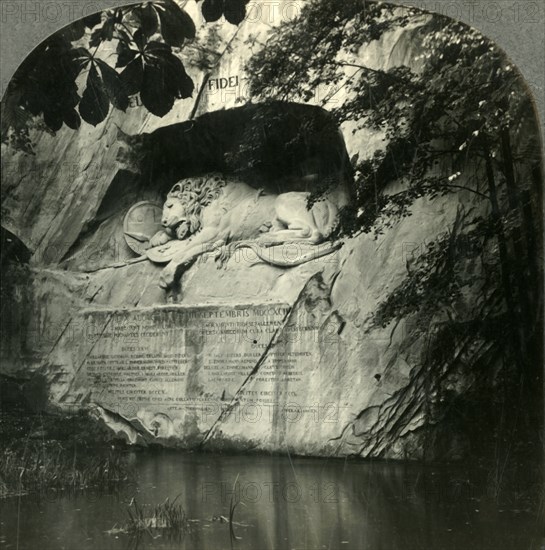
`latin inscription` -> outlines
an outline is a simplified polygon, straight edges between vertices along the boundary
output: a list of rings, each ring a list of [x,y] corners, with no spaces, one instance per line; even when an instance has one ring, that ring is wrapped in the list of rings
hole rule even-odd
[[[164,411],[169,413],[218,404],[225,405],[231,400],[262,357],[289,313],[289,306],[279,305],[254,306],[183,308],[179,307],[132,311],[95,311],[87,313],[85,319],[85,338],[92,346],[84,362],[85,384],[91,389],[93,401],[123,414],[133,414],[143,407]],[[287,328],[289,339],[297,343],[296,347],[278,346],[271,350],[254,376],[257,384],[292,382],[296,385],[302,380],[303,370],[312,369],[313,348],[316,344],[316,335],[311,327],[301,326],[295,333]],[[280,391],[249,391],[245,396],[264,406],[272,406]],[[290,391],[291,398],[297,397],[298,391]]]

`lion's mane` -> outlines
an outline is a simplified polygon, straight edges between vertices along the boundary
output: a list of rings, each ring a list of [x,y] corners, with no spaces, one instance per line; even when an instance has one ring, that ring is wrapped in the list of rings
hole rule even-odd
[[[193,234],[199,231],[202,225],[202,209],[207,206],[214,200],[220,196],[227,182],[220,174],[210,174],[205,176],[185,179],[175,184],[168,194],[168,198],[173,198],[178,200],[185,205],[187,221],[189,228],[189,233]]]

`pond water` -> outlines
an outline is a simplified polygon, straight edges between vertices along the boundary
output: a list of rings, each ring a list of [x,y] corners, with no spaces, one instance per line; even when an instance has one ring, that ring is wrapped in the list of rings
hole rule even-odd
[[[117,494],[101,494],[91,491],[74,496],[52,492],[40,496],[15,497],[0,502],[0,548],[73,550],[146,549],[288,549],[451,550],[509,550],[545,548],[543,534],[536,510],[529,504],[522,483],[520,493],[513,491],[499,500],[492,495],[494,485],[485,473],[469,472],[461,468],[271,456],[240,456],[172,453],[150,454],[131,454],[138,481],[124,485]],[[107,533],[113,526],[126,524],[128,502],[135,496],[139,504],[156,504],[178,495],[191,521],[191,530],[180,540],[164,537],[152,538],[148,533],[136,540],[124,534],[113,535]],[[232,501],[240,501],[234,512],[234,531],[238,540],[231,540],[227,519]]]

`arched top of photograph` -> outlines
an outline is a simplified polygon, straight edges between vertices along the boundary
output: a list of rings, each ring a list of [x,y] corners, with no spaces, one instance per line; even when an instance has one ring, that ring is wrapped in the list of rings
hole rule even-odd
[[[261,101],[269,98],[333,106],[339,121],[365,118],[369,127],[384,128],[387,120],[390,130],[397,132],[396,118],[404,118],[398,99],[415,108],[412,115],[425,127],[430,117],[442,116],[445,104],[450,102],[460,118],[479,116],[489,127],[504,124],[517,117],[527,91],[518,72],[501,49],[476,30],[448,17],[394,4],[351,0],[340,4],[317,0],[287,5],[269,12],[265,3],[246,0],[157,0],[94,13],[61,29],[38,46],[21,65],[10,82],[3,99],[2,141],[22,150],[33,151],[28,129],[36,125],[53,133],[65,126],[76,130],[83,122],[96,126],[105,120],[111,109],[124,111],[137,101],[154,116],[165,117],[179,100],[194,100],[203,74],[212,73],[222,53],[235,53],[244,60],[244,74],[229,75],[226,82],[207,82],[209,90],[233,87],[234,81],[244,78],[246,86],[238,101]],[[410,120],[403,124],[405,131],[410,130]],[[349,101],[333,101],[345,95]],[[388,107],[394,103],[397,107],[394,113]],[[509,106],[500,99],[509,97]],[[316,97],[319,88],[324,97]]]
[[[520,71],[497,45],[467,24],[419,8],[362,0],[249,1],[244,0],[159,0],[109,9],[71,24],[47,39],[24,60],[6,89],[2,105],[2,249],[5,356],[21,394],[31,373],[46,405],[57,412],[87,410],[128,444],[174,446],[193,451],[288,453],[290,477],[304,456],[476,463],[487,474],[482,493],[500,495],[524,520],[511,533],[498,499],[493,514],[460,515],[460,530],[473,536],[480,518],[483,534],[472,540],[499,548],[510,535],[514,547],[530,547],[528,509],[544,500],[535,482],[543,438],[543,162],[539,124],[533,99]],[[436,490],[402,509],[390,509],[408,499],[392,497],[391,486],[408,486],[404,474],[385,463],[385,500],[340,498],[338,514],[320,507],[318,516],[340,518],[348,501],[356,520],[346,523],[350,536],[325,523],[314,538],[316,514],[299,540],[299,524],[272,546],[360,547],[419,547],[424,532],[432,547],[451,546],[451,508],[435,505]],[[263,541],[262,525],[284,525],[269,511],[259,521],[256,506],[247,506],[235,527]],[[438,515],[409,535],[383,527],[403,514],[411,528],[431,505]],[[374,539],[356,518],[372,516],[368,510],[383,510]],[[343,496],[356,489],[344,462],[339,462],[339,480]],[[13,466],[10,479],[23,488],[28,475]],[[264,407],[250,421],[246,405]],[[480,495],[469,494],[470,510],[475,510]],[[193,492],[192,480],[178,475],[178,480]],[[521,500],[519,487],[530,487]]]

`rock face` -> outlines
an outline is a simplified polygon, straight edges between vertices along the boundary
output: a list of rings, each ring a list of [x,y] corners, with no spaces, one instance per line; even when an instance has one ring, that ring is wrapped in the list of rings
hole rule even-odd
[[[310,174],[315,175],[317,180],[328,178],[346,179],[350,177],[351,168],[344,141],[332,116],[325,110],[316,106],[277,101],[255,104],[249,103],[240,107],[206,113],[192,120],[167,126],[136,136],[125,136],[127,167],[137,172],[148,188],[150,182],[164,193],[181,178],[215,171],[236,176],[269,192],[312,191],[311,185],[304,178]]]
[[[103,419],[117,432],[136,444],[155,443],[192,448],[271,451],[323,456],[357,455],[396,458],[422,458],[422,440],[431,419],[423,410],[424,397],[418,367],[426,343],[412,338],[406,326],[365,333],[365,321],[387,291],[404,279],[407,247],[426,240],[430,226],[439,232],[449,220],[451,196],[428,224],[416,224],[409,220],[376,241],[363,236],[348,241],[338,252],[291,269],[273,267],[251,258],[231,258],[223,269],[217,269],[210,254],[187,271],[181,282],[185,292],[179,304],[165,304],[165,292],[156,285],[161,268],[148,262],[84,274],[33,268],[25,291],[18,290],[19,325],[10,342],[10,364],[15,372],[32,369],[48,378],[50,405],[69,410],[98,405]],[[431,205],[421,203],[418,213],[423,217]]]
[[[233,113],[241,100],[245,101],[243,65],[248,55],[245,40],[266,30],[246,21],[237,29],[223,29],[217,49],[224,52],[209,75],[198,69],[196,52],[191,76],[203,91],[193,100],[179,101],[169,115],[160,120],[136,105],[125,115],[116,111],[95,128],[83,124],[78,132],[64,128],[54,136],[35,132],[36,157],[4,150],[2,225],[24,243],[31,257],[29,267],[12,268],[7,286],[10,307],[4,307],[3,372],[9,374],[39,375],[48,381],[49,406],[67,409],[95,406],[109,426],[135,443],[155,442],[187,448],[261,450],[323,456],[358,456],[415,459],[424,457],[424,442],[441,418],[433,413],[434,396],[427,386],[420,360],[427,350],[425,338],[414,334],[407,323],[367,331],[367,320],[380,302],[406,277],[409,258],[453,224],[460,205],[470,208],[475,198],[467,192],[415,202],[410,215],[376,238],[367,234],[346,240],[341,250],[289,270],[262,263],[250,254],[233,257],[219,270],[207,253],[182,276],[183,293],[177,304],[167,304],[167,295],[158,285],[161,267],[148,261],[122,264],[136,258],[123,237],[123,218],[130,207],[141,200],[162,204],[173,176],[168,173],[156,181],[146,162],[138,177],[120,168],[117,125],[128,135],[153,134],[158,128],[185,129],[191,114],[215,118],[228,136]],[[306,186],[305,176],[320,174],[333,162],[335,174],[344,173],[346,158],[372,156],[383,138],[367,131],[354,121],[354,128],[342,127],[345,144],[330,136],[326,157],[316,144],[273,167],[269,158],[245,176],[253,186]],[[380,69],[406,62],[418,53],[418,44],[408,48],[419,26],[401,29],[363,53]],[[453,458],[465,450],[456,433],[449,433],[447,446],[430,458]],[[202,157],[178,165],[176,178],[201,171]],[[473,380],[465,375],[452,383],[453,391],[463,393]],[[209,83],[236,76],[237,85],[223,90]],[[211,169],[237,170],[224,154]],[[173,142],[168,154],[175,155],[178,141]],[[199,150],[184,149],[186,155],[199,155]],[[210,32],[203,26],[200,39]]]

